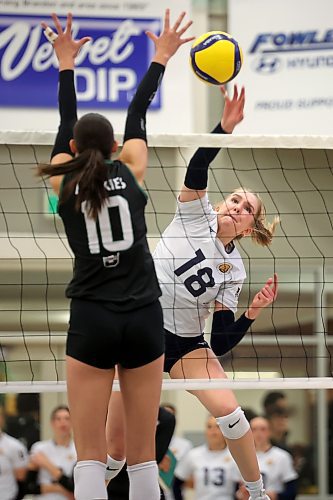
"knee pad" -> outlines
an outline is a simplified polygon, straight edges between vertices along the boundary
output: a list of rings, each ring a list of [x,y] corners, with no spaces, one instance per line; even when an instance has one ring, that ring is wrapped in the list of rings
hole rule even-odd
[[[247,433],[250,428],[248,420],[247,420],[241,407],[239,407],[230,414],[222,417],[217,417],[216,420],[224,437],[228,439],[239,439],[243,437]]]

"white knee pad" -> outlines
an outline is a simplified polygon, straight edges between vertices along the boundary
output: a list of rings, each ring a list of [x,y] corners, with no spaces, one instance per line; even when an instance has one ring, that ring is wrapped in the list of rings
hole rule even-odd
[[[230,414],[222,417],[217,417],[216,420],[224,437],[228,439],[239,439],[243,437],[247,433],[250,428],[248,420],[247,420],[241,407],[239,407]]]

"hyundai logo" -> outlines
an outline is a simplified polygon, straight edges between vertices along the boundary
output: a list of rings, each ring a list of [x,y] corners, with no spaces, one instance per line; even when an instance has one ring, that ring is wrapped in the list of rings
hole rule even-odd
[[[281,59],[275,56],[261,56],[261,57],[255,60],[253,64],[253,69],[257,72],[263,74],[271,74],[276,72],[281,69],[281,63],[282,65]]]

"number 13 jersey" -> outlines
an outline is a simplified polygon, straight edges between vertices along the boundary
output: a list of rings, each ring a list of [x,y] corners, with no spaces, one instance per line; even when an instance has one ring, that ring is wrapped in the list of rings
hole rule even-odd
[[[80,210],[76,210],[75,205],[79,187],[75,187],[69,198],[59,204],[59,214],[63,221],[69,244],[75,256],[74,271],[73,277],[66,290],[67,297],[101,301],[111,310],[124,312],[148,305],[156,300],[161,294],[157,279],[153,260],[149,250],[146,235],[147,231],[144,214],[147,198],[129,168],[120,161],[106,161],[107,177],[104,183],[106,198],[96,220],[88,216],[88,208],[86,202],[81,203]],[[71,181],[72,174],[66,174],[63,181],[62,192],[66,189],[66,184]]]
[[[177,210],[173,220],[164,232],[154,252],[154,259],[158,278],[162,293],[161,302],[163,309],[165,329],[180,336],[195,336],[200,334],[204,331],[205,321],[215,300],[221,303],[234,312],[237,310],[238,297],[246,274],[242,259],[238,251],[234,246],[229,254],[217,236],[218,225],[217,214],[209,203],[207,195],[202,198],[188,202],[177,202]]]

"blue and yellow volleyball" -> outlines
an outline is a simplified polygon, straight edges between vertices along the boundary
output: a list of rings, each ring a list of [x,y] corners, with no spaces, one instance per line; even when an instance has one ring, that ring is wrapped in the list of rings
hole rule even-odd
[[[215,85],[220,85],[231,81],[239,72],[241,68],[243,60],[243,55],[242,50],[237,41],[228,33],[220,31],[211,31],[202,35],[195,40],[192,46],[190,54],[190,60],[191,66],[196,76],[201,80],[207,83]]]

